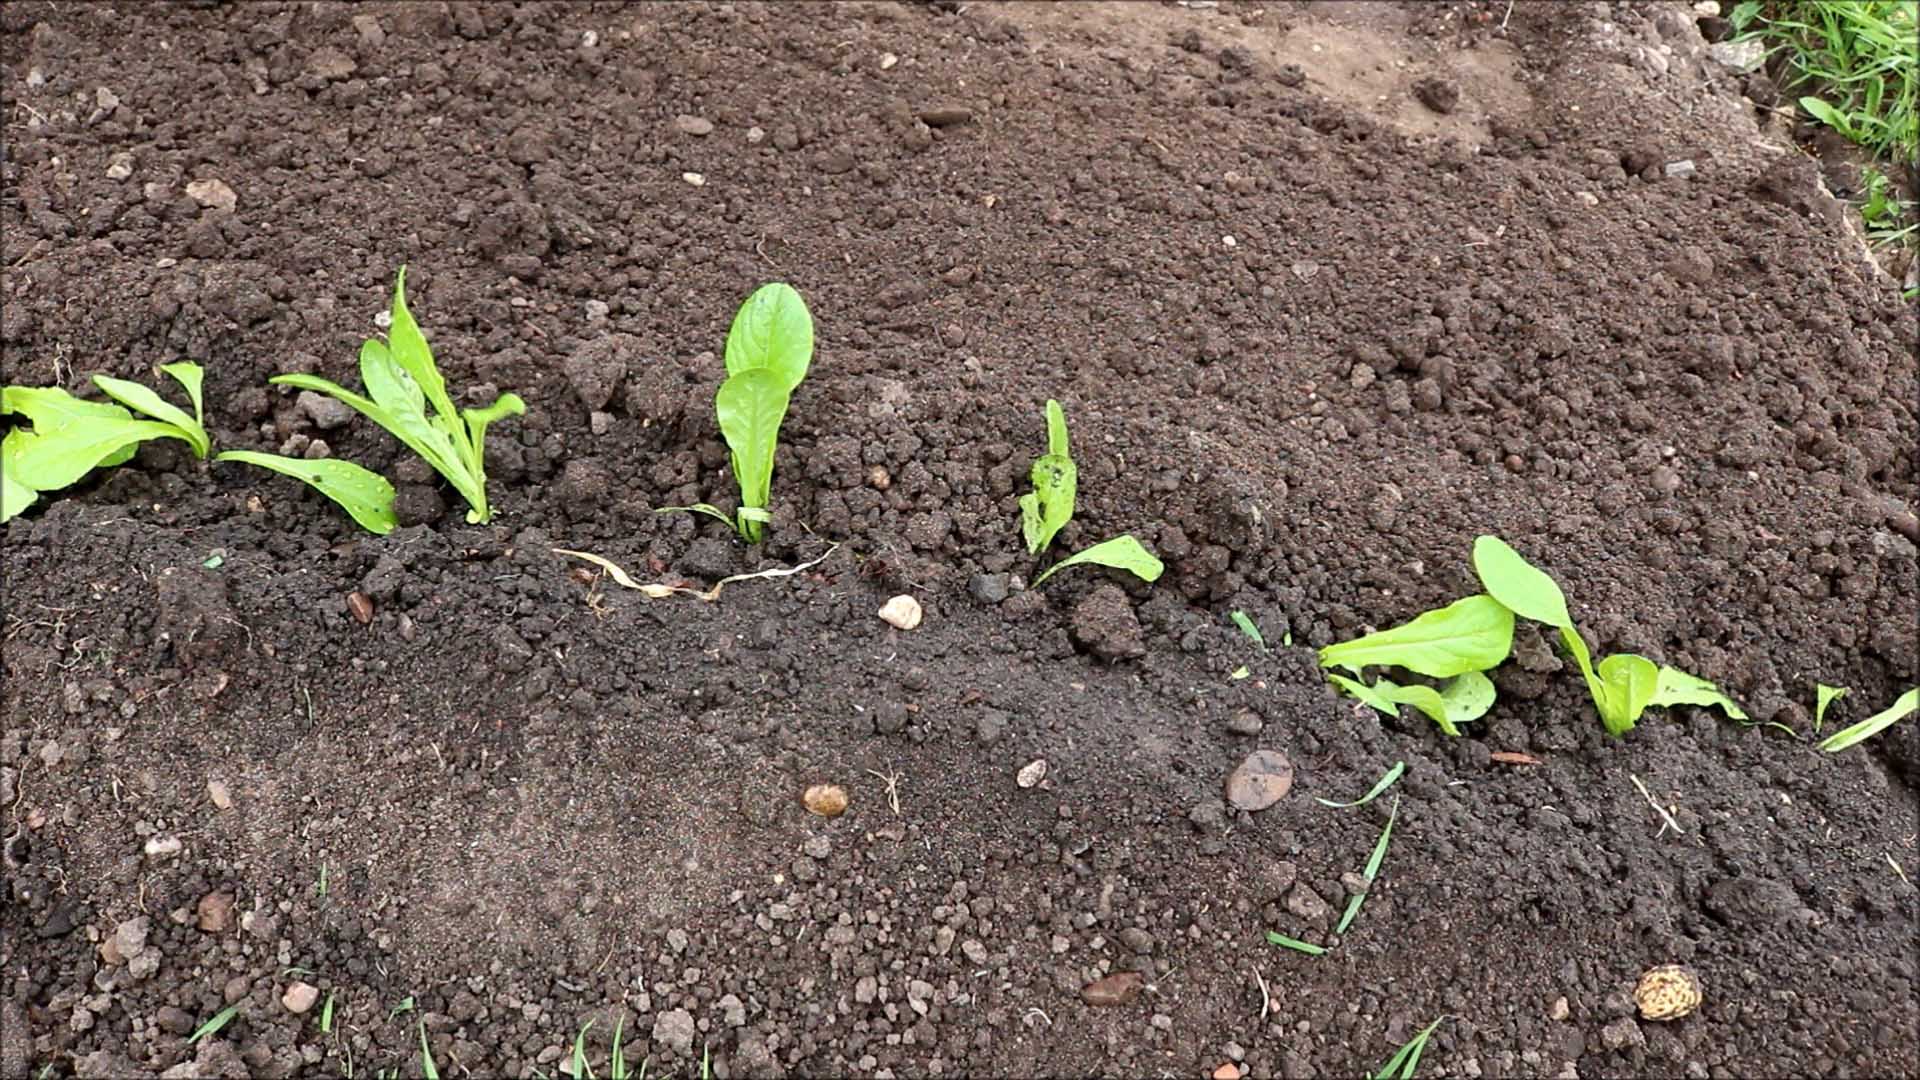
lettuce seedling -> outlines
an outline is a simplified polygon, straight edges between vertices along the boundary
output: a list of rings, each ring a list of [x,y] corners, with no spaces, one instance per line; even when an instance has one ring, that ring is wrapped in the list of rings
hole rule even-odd
[[[1569,614],[1563,592],[1549,575],[1533,566],[1501,539],[1486,534],[1476,539],[1473,556],[1476,571],[1488,594],[1515,613],[1554,627],[1584,677],[1606,731],[1619,738],[1632,728],[1647,707],[1686,704],[1721,707],[1734,720],[1747,718],[1741,708],[1709,682],[1634,654],[1611,654],[1595,666],[1588,648]]]
[[[778,436],[793,391],[808,373],[814,344],[814,326],[804,300],[791,286],[776,281],[759,287],[742,305],[730,326],[725,349],[726,378],[715,395],[716,419],[730,451],[730,463],[740,491],[740,505],[733,517],[711,504],[660,508],[659,512],[701,512],[727,522],[748,543],[760,540],[763,524],[772,518],[767,509]]]
[[[1039,575],[1032,584],[1036,588],[1057,571],[1076,565],[1095,564],[1125,570],[1148,582],[1156,581],[1164,571],[1164,563],[1148,551],[1130,534],[1124,534],[1085,549],[1053,565]]]
[[[1046,550],[1059,530],[1069,522],[1074,514],[1077,484],[1077,468],[1070,455],[1068,433],[1063,410],[1057,401],[1049,399],[1045,407],[1048,430],[1049,452],[1036,458],[1029,471],[1034,490],[1019,499],[1023,532],[1030,554],[1037,555]]]
[[[516,394],[504,393],[484,409],[455,409],[425,337],[406,306],[404,265],[398,273],[391,304],[388,341],[366,340],[359,356],[362,381],[370,396],[362,396],[321,377],[295,373],[276,376],[269,381],[331,396],[373,420],[435,468],[469,503],[468,521],[475,524],[490,521],[484,464],[484,438],[488,424],[505,416],[525,414],[525,404]],[[267,466],[307,481],[354,513],[354,507],[339,497],[348,490],[364,487],[366,478],[334,469],[302,473],[285,467]],[[218,460],[238,460],[261,465],[260,456],[238,457],[224,453]]]
[[[159,370],[184,386],[195,412],[191,417],[140,383],[99,375],[92,377],[96,386],[120,404],[75,398],[61,387],[0,387],[0,414],[24,415],[32,427],[14,427],[0,441],[0,521],[6,521],[34,504],[40,493],[65,489],[96,468],[117,466],[130,459],[141,441],[170,437],[187,442],[197,458],[205,458],[212,442],[205,429],[202,392],[203,370],[193,362],[162,365]],[[136,419],[135,411],[150,419]]]
[[[1371,686],[1333,672],[1327,675],[1332,682],[1364,703],[1387,715],[1399,717],[1399,705],[1410,705],[1429,717],[1449,736],[1460,736],[1459,725],[1477,720],[1488,712],[1496,700],[1496,690],[1493,683],[1480,671],[1468,671],[1452,679],[1441,689],[1418,685],[1401,685],[1380,677]]]

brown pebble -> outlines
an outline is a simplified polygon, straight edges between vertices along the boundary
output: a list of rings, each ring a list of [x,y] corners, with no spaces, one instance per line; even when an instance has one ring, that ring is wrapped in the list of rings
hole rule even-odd
[[[921,111],[916,115],[920,121],[934,128],[941,128],[963,124],[972,120],[972,110],[962,106],[932,106]]]
[[[1266,809],[1287,794],[1293,782],[1293,767],[1284,755],[1274,750],[1258,750],[1248,756],[1229,776],[1226,783],[1226,800],[1234,808],[1251,812]]]
[[[370,597],[358,590],[349,594],[347,598],[347,605],[354,618],[363,625],[370,624],[374,614],[374,604]]]
[[[1112,974],[1084,986],[1081,991],[1082,1000],[1088,1005],[1097,1007],[1125,1005],[1134,1000],[1145,986],[1145,979],[1141,973],[1128,971]]]
[[[215,933],[224,932],[232,926],[235,898],[232,893],[215,891],[207,894],[199,900],[196,910],[198,928],[204,932]]]

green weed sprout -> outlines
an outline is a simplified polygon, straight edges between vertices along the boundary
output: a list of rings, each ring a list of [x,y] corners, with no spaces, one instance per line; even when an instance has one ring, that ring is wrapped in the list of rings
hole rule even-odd
[[[714,397],[717,421],[730,452],[730,464],[740,491],[740,504],[733,517],[711,504],[660,508],[658,512],[699,512],[726,522],[747,542],[758,542],[771,515],[767,510],[778,436],[792,393],[809,372],[815,333],[810,313],[796,289],[776,281],[760,287],[743,303],[729,329],[725,352],[727,377]]]
[[[525,414],[525,404],[516,394],[504,393],[484,409],[456,409],[425,337],[406,306],[404,265],[398,273],[391,304],[388,341],[366,340],[360,354],[361,378],[369,396],[359,395],[327,379],[300,373],[278,375],[268,381],[331,396],[371,419],[424,459],[458,491],[468,504],[467,522],[478,524],[491,520],[484,465],[484,437],[489,424],[505,416]],[[216,460],[253,464],[303,480],[346,509],[357,522],[377,534],[394,528],[392,487],[383,478],[349,462],[326,459],[311,461],[245,451],[221,453]]]
[[[1818,744],[1821,751],[1838,752],[1876,735],[1899,720],[1920,709],[1920,686],[1903,692],[1888,708],[1846,728],[1840,730]]]
[[[8,520],[30,507],[42,493],[70,487],[95,468],[118,466],[131,458],[142,441],[169,437],[187,442],[197,458],[206,458],[212,442],[204,426],[201,367],[188,361],[159,367],[185,389],[195,411],[191,417],[142,384],[95,374],[92,382],[118,404],[76,398],[60,387],[0,387],[0,414],[24,416],[32,427],[13,427],[0,441],[0,521]]]
[[[1057,400],[1047,400],[1048,452],[1035,460],[1029,474],[1035,490],[1020,497],[1023,536],[1031,554],[1038,555],[1047,549],[1058,532],[1073,518],[1077,489],[1077,467],[1071,458],[1067,427],[1063,411]],[[1046,569],[1035,578],[1032,586],[1037,587],[1055,573],[1070,566],[1093,564],[1125,570],[1148,582],[1156,581],[1164,572],[1164,564],[1128,533],[1079,551]]]

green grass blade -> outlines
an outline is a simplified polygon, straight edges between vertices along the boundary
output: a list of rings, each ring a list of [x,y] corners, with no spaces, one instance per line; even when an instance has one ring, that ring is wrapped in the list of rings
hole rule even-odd
[[[1242,632],[1264,651],[1268,649],[1262,633],[1251,617],[1241,610],[1234,610],[1230,616],[1232,620]]]
[[[1849,688],[1832,686],[1816,682],[1816,711],[1814,721],[1814,729],[1817,734],[1822,729],[1825,715],[1832,704],[1849,693]]]
[[[1378,874],[1386,853],[1397,814],[1399,800],[1396,796],[1389,818],[1374,847],[1363,873],[1368,885],[1368,891],[1351,897],[1335,930],[1335,934],[1344,934],[1358,913]]]
[[[1270,944],[1281,946],[1311,956],[1323,955],[1327,950],[1323,947],[1271,931],[1267,931],[1265,937]]]
[[[187,1040],[187,1045],[192,1045],[222,1030],[239,1012],[243,1003],[236,1003],[226,1007],[215,1014],[192,1033]]]
[[[322,1034],[331,1034],[335,997],[335,992],[330,990],[324,1002],[319,1026]]]
[[[432,1055],[422,1019],[417,1025],[421,1048],[421,1062],[424,1080],[440,1080],[440,1075]]]
[[[1876,735],[1889,726],[1920,708],[1920,687],[1916,687],[1899,696],[1888,708],[1846,728],[1840,730],[1819,744],[1819,748],[1828,752],[1838,752]]]
[[[1327,807],[1338,809],[1358,807],[1371,802],[1395,783],[1404,773],[1406,767],[1404,761],[1396,761],[1366,794],[1351,802],[1338,802],[1316,797],[1316,801]]]

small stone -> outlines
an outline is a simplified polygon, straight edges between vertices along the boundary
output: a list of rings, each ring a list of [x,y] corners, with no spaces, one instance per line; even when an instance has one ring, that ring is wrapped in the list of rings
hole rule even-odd
[[[1574,196],[1583,206],[1592,207],[1599,205],[1600,200],[1597,194],[1589,191],[1581,190],[1574,192]]]
[[[354,591],[347,596],[347,606],[354,619],[362,625],[369,625],[374,615],[374,603],[364,592]]]
[[[1116,585],[1106,584],[1096,588],[1076,604],[1070,618],[1069,631],[1074,640],[1100,658],[1111,661],[1141,657],[1146,653],[1143,631],[1126,593]]]
[[[185,1010],[173,1005],[163,1005],[155,1012],[154,1023],[163,1030],[175,1036],[184,1036],[190,1033],[196,1025],[193,1016]]]
[[[1226,783],[1226,801],[1236,809],[1254,812],[1266,809],[1288,793],[1293,781],[1293,768],[1286,756],[1275,750],[1258,750],[1248,756],[1228,777]]]
[[[1302,919],[1317,925],[1324,925],[1332,912],[1328,903],[1304,882],[1299,882],[1289,891],[1286,903],[1287,910]]]
[[[115,154],[111,157],[105,174],[108,179],[116,181],[123,181],[130,178],[134,172],[135,158],[132,153],[123,151]]]
[[[376,16],[369,13],[354,15],[351,22],[356,32],[367,45],[376,48],[384,44],[386,37],[385,32]]]
[[[686,1009],[677,1008],[663,1013],[656,1018],[652,1030],[652,1037],[654,1041],[665,1045],[677,1055],[683,1057],[689,1055],[697,1030],[695,1020]]]
[[[746,134],[746,138],[749,143],[756,145],[765,139],[766,133],[764,129],[758,126],[754,126],[749,128]]]
[[[943,128],[967,123],[972,120],[972,111],[966,107],[954,105],[942,105],[921,110],[916,117],[931,128]]]
[[[229,212],[234,211],[237,205],[237,195],[227,184],[218,179],[202,179],[188,182],[185,186],[185,191],[188,196],[203,207]]]
[[[1010,575],[1003,573],[985,573],[973,575],[969,583],[969,593],[977,600],[983,603],[997,605],[1006,599],[1010,590]]]
[[[683,181],[695,187],[703,187],[706,181],[702,174],[695,172],[683,172],[681,175]]]
[[[288,986],[281,999],[283,1005],[290,1013],[303,1014],[309,1011],[317,1002],[319,995],[318,988],[303,981],[295,981]]]
[[[879,618],[900,630],[911,631],[921,624],[923,614],[921,606],[915,598],[909,595],[902,594],[891,598],[878,612]]]
[[[1130,927],[1120,932],[1119,937],[1121,943],[1137,954],[1144,955],[1150,954],[1153,950],[1155,942],[1151,934],[1145,930],[1138,927]]]
[[[1766,45],[1762,39],[1756,38],[1720,41],[1708,47],[1707,52],[1711,59],[1729,68],[1743,73],[1755,70],[1765,61]]]
[[[296,396],[295,403],[297,409],[308,417],[316,427],[322,430],[332,430],[347,424],[356,415],[352,407],[333,398],[310,391],[303,390]]]
[[[696,116],[681,114],[675,118],[674,125],[678,131],[689,136],[702,137],[709,135],[714,131],[714,124],[710,120]]]
[[[1564,995],[1556,998],[1550,1007],[1548,1014],[1549,1019],[1556,1021],[1564,1021],[1570,1016],[1570,1008],[1568,1000]]]
[[[1213,1080],[1240,1080],[1241,1075],[1239,1066],[1231,1062],[1227,1062],[1216,1067],[1210,1075]]]
[[[1683,179],[1693,177],[1697,172],[1697,167],[1693,159],[1683,159],[1667,162],[1664,168],[1664,175],[1670,179]]]
[[[1097,1007],[1108,1007],[1129,1004],[1140,994],[1145,984],[1145,977],[1139,972],[1126,971],[1110,975],[1083,986],[1080,996],[1087,1005]]]
[[[233,924],[233,915],[236,899],[233,893],[217,891],[204,895],[196,904],[196,924],[202,932],[221,933],[231,928]]]
[[[176,837],[169,835],[157,835],[147,840],[144,846],[145,853],[148,857],[157,858],[171,857],[178,854],[182,849],[182,842]]]
[[[1016,774],[1016,783],[1018,787],[1025,789],[1033,788],[1045,778],[1048,770],[1048,764],[1044,757],[1033,761],[1022,767]]]
[[[224,811],[232,808],[233,802],[229,789],[224,783],[218,780],[209,780],[207,784],[207,791],[210,800],[217,809]]]
[[[881,70],[889,70],[898,64],[899,60],[898,56],[890,52],[882,54],[879,60],[879,66]]]
[[[139,955],[146,947],[150,926],[150,919],[144,915],[120,922],[100,946],[99,950],[103,961],[110,965],[120,965]]]
[[[990,953],[984,944],[974,939],[967,939],[961,943],[961,950],[966,959],[976,967],[986,965],[990,958]]]
[[[844,789],[837,785],[820,784],[811,786],[803,793],[803,804],[808,811],[822,817],[832,818],[842,815],[848,807],[848,796]]]
[[[1239,709],[1227,721],[1226,727],[1231,734],[1247,737],[1259,734],[1264,729],[1264,720],[1252,709]]]
[[[1617,1051],[1633,1047],[1644,1047],[1646,1038],[1633,1017],[1624,1017],[1604,1026],[1601,1032],[1601,1042],[1609,1051]]]

